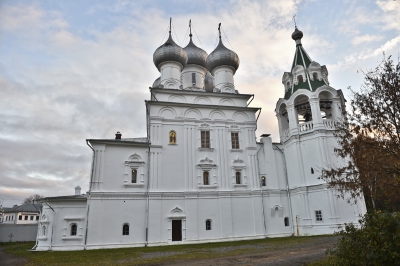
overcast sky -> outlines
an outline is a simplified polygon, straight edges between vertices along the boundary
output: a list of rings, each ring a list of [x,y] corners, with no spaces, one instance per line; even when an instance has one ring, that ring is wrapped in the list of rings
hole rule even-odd
[[[79,185],[85,193],[88,189],[92,153],[84,139],[97,138],[113,138],[118,130],[125,137],[146,137],[144,100],[149,98],[149,88],[159,74],[152,60],[153,51],[164,42],[169,18],[173,17],[174,39],[179,44],[186,47],[188,23],[192,18],[195,43],[210,53],[216,46],[218,23],[222,23],[224,44],[238,54],[241,62],[235,77],[235,85],[240,93],[255,94],[251,107],[263,107],[256,134],[271,133],[274,141],[280,141],[274,109],[278,99],[283,96],[284,88],[280,81],[284,71],[290,71],[296,45],[291,37],[294,27],[292,18],[295,13],[298,27],[304,32],[303,46],[313,60],[328,67],[330,84],[348,95],[347,86],[358,90],[364,80],[360,70],[374,69],[383,58],[382,52],[393,56],[396,62],[400,49],[400,1],[378,1],[360,0],[338,1],[307,0],[297,1],[223,1],[219,0],[131,1],[58,1],[35,1],[1,0],[0,5],[0,203],[7,207],[20,203],[27,196],[38,193],[47,196],[74,194],[74,187]]]

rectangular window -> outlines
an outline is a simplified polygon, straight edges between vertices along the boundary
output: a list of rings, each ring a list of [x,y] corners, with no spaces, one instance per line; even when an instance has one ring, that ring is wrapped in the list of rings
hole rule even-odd
[[[132,171],[132,180],[131,178],[132,182],[133,183],[137,183],[137,171],[138,170],[134,169]]]
[[[19,220],[22,220],[22,215],[19,215]]]
[[[237,132],[232,132],[231,135],[232,149],[239,149],[239,133]]]
[[[241,172],[236,172],[235,179],[236,177],[236,184],[241,184]]]
[[[203,184],[205,185],[209,185],[209,173],[208,171],[204,171],[203,174]]]
[[[30,220],[33,220],[34,218],[34,216],[30,216]]]
[[[316,220],[317,221],[322,221],[322,214],[321,210],[317,210],[316,212],[315,210]]]
[[[24,217],[24,220],[28,220],[28,216],[26,214]]]
[[[192,73],[192,84],[195,85],[196,83],[196,74],[194,73]]]
[[[36,216],[36,220],[39,220],[39,216]]]
[[[210,132],[208,131],[201,131],[201,148],[210,148]]]

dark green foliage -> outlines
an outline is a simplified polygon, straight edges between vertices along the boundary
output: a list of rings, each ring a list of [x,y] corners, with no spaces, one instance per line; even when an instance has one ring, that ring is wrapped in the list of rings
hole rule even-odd
[[[346,224],[344,230],[338,233],[340,237],[334,249],[327,252],[334,257],[335,265],[351,266],[356,265],[400,265],[400,212],[395,213],[377,213],[367,214],[359,221],[361,225],[360,229],[356,228],[353,224]]]

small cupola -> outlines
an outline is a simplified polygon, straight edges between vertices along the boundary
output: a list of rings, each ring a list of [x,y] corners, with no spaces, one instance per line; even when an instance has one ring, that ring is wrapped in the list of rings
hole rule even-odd
[[[171,25],[172,21],[170,18],[169,37],[166,42],[156,49],[153,55],[153,60],[154,64],[161,73],[160,82],[157,86],[169,89],[179,89],[180,83],[180,78],[181,72],[186,65],[188,60],[188,56],[184,49],[174,42],[171,32]]]
[[[230,93],[238,93],[235,89],[233,76],[239,67],[240,61],[238,55],[233,51],[225,47],[222,41],[221,36],[221,22],[218,27],[219,35],[219,43],[217,47],[208,55],[206,63],[207,69],[214,77],[215,86],[214,90],[215,92]]]

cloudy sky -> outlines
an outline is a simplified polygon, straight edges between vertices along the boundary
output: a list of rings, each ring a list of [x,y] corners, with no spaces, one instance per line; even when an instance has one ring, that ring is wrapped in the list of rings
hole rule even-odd
[[[295,13],[298,27],[304,32],[303,45],[313,60],[328,66],[330,85],[348,95],[347,86],[357,90],[364,80],[360,70],[373,69],[383,57],[383,52],[397,60],[400,50],[400,1],[379,1],[361,0],[333,1],[311,0],[217,1],[171,0],[69,1],[43,0],[37,1],[1,0],[0,5],[0,204],[7,206],[20,203],[25,197],[36,193],[49,196],[74,194],[74,186],[82,186],[82,192],[87,192],[92,154],[84,139],[93,138],[113,138],[117,130],[125,137],[146,137],[144,100],[149,98],[148,88],[159,75],[152,61],[153,51],[164,42],[169,18],[173,18],[174,40],[184,47],[187,43],[188,22],[191,18],[195,34],[194,42],[209,53],[216,47],[218,23],[222,23],[224,43],[239,55],[241,63],[235,77],[235,84],[240,93],[255,94],[254,107],[262,107],[257,134],[271,133],[274,141],[279,141],[276,117],[274,113],[275,104],[284,91],[281,79],[283,72],[290,70],[295,48],[291,35],[294,29],[292,17]]]

